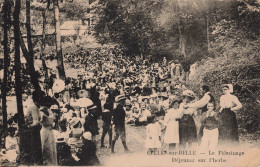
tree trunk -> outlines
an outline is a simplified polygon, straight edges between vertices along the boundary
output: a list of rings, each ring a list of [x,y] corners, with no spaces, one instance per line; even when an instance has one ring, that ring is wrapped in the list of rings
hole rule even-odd
[[[22,86],[21,77],[21,70],[20,51],[20,22],[19,20],[21,3],[20,0],[16,0],[15,3],[15,8],[13,16],[14,20],[14,35],[15,43],[14,41],[15,59],[15,67],[14,65],[15,73],[15,87],[17,104],[18,118],[18,126],[22,128],[25,123],[24,118],[23,108],[22,97],[22,89],[21,84]]]
[[[50,0],[48,0],[46,9],[42,12],[43,18],[43,23],[42,38],[41,50],[40,57],[42,61],[42,65],[44,70],[45,78],[45,85],[46,83],[45,88],[46,94],[48,94],[48,80],[49,82],[48,75],[48,71],[47,66],[45,60],[45,52],[46,42],[45,44],[46,38],[45,32],[46,26],[46,16],[48,12],[50,4]]]
[[[181,14],[182,13],[180,4],[179,0],[177,0],[176,3],[176,11],[177,11],[179,15],[178,20],[179,24],[178,22],[179,38],[179,51],[184,57],[185,60],[187,58],[185,49],[186,41],[182,31],[183,31],[183,25],[182,21]]]
[[[32,42],[31,35],[30,15],[30,0],[26,0],[26,23],[27,37],[27,41],[28,45],[29,55],[24,55],[25,59],[26,58],[28,66],[28,70],[31,80],[32,83],[35,89],[35,90],[40,91],[41,89],[39,82],[37,77],[34,76],[36,76],[36,72],[34,66],[34,54]]]
[[[53,0],[53,6],[55,21],[55,31],[56,37],[55,35],[56,41],[56,50],[57,62],[58,66],[57,66],[59,74],[60,79],[65,80],[66,76],[65,75],[65,71],[63,63],[62,49],[61,46],[61,37],[60,26],[59,15],[59,11],[58,0]]]
[[[3,40],[4,48],[4,73],[3,80],[1,88],[2,96],[2,104],[3,122],[3,128],[4,132],[6,132],[7,128],[7,107],[6,103],[7,89],[7,78],[8,68],[10,64],[9,58],[10,56],[9,54],[10,50],[9,46],[8,33],[10,29],[10,24],[11,20],[10,16],[11,10],[11,2],[7,0],[5,2],[4,0],[4,5],[3,9],[4,13],[4,22],[3,26],[4,32],[4,42]],[[5,133],[1,136],[1,138],[4,137]],[[5,142],[2,144],[5,145]]]
[[[19,164],[24,164],[28,165],[31,158],[32,157],[27,156],[30,152],[30,142],[28,142],[28,135],[26,135],[26,131],[25,124],[23,109],[22,95],[21,70],[20,51],[20,23],[19,19],[20,13],[21,4],[20,0],[16,0],[15,3],[15,7],[13,16],[14,20],[14,48],[15,52],[14,57],[15,55],[15,87],[16,97],[18,116],[19,138],[19,143],[20,155]]]
[[[181,29],[182,29],[181,22],[178,28],[179,30],[179,48],[180,52],[184,57],[185,60],[187,58],[185,49],[186,41]]]
[[[210,36],[209,32],[210,34],[209,29],[209,12],[207,12],[206,20],[206,24],[207,28],[206,26],[207,32],[207,40],[208,54],[210,50],[211,50],[210,41]]]

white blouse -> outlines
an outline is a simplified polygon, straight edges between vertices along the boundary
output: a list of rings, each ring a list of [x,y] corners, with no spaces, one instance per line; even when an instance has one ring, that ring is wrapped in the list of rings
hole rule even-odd
[[[225,108],[231,108],[237,106],[239,106],[238,109],[242,107],[242,105],[236,96],[235,96],[231,94],[224,94],[226,95],[222,95],[220,98],[220,107]]]

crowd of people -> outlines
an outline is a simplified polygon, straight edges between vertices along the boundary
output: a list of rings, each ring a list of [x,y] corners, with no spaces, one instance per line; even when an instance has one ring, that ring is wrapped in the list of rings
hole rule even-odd
[[[206,84],[201,87],[201,96],[197,96],[193,91],[188,89],[182,79],[182,68],[178,61],[168,61],[165,57],[161,63],[151,63],[150,58],[137,57],[126,57],[118,50],[109,49],[105,50],[83,51],[78,55],[68,54],[64,55],[64,62],[68,63],[73,68],[83,68],[82,73],[76,78],[68,78],[63,82],[53,70],[51,76],[48,93],[36,91],[24,95],[24,102],[25,120],[31,144],[28,155],[20,155],[16,138],[15,119],[10,125],[4,154],[9,161],[13,161],[14,157],[8,157],[10,151],[17,153],[16,161],[20,161],[27,156],[31,156],[31,164],[44,165],[100,165],[99,159],[96,155],[97,146],[105,149],[109,148],[113,154],[116,142],[120,136],[125,152],[129,151],[126,140],[126,124],[133,126],[145,126],[146,132],[145,146],[149,152],[161,149],[163,144],[167,144],[170,151],[179,148],[189,148],[194,143],[199,143],[201,151],[216,149],[218,144],[236,143],[239,141],[238,134],[238,126],[235,111],[239,110],[242,106],[237,97],[232,94],[232,84],[223,84],[223,94],[220,98],[220,110],[217,110],[215,99],[210,92],[210,88]],[[108,133],[109,145],[105,147],[104,140]],[[98,143],[97,136],[102,131],[101,143]],[[193,118],[199,115],[202,119],[198,121]],[[102,119],[102,130],[98,124]]]

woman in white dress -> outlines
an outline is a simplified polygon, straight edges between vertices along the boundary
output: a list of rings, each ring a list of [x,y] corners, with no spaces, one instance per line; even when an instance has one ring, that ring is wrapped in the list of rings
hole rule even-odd
[[[51,110],[50,109],[50,105],[52,104],[51,97],[45,97],[44,100],[44,104],[41,105],[44,106],[40,108],[40,115],[41,115],[40,119],[40,123],[42,126],[42,128],[40,132],[41,136],[42,151],[43,157],[43,165],[51,166],[58,165],[57,162],[57,155],[56,144],[53,131],[52,129],[53,121],[53,114]]]
[[[182,116],[181,115],[179,108],[180,100],[176,98],[177,99],[173,99],[173,100],[170,107],[171,107],[168,111],[164,119],[164,123],[166,127],[166,129],[164,137],[164,143],[169,144],[169,150],[173,150],[176,146],[176,144],[179,144],[179,123],[177,119],[178,119]]]

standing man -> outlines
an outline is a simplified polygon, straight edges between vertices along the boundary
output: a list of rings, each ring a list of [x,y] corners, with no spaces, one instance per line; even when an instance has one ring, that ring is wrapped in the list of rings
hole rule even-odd
[[[201,110],[200,112],[200,116],[203,113],[207,112],[207,103],[211,102],[211,103],[215,104],[215,100],[213,96],[210,93],[209,86],[203,85],[200,89],[201,96],[202,95],[204,96],[201,99],[194,103],[189,104],[185,107],[190,107],[197,108]],[[203,128],[205,127],[201,126],[199,132],[198,136],[199,142],[203,134]]]
[[[126,140],[125,123],[125,118],[126,114],[124,108],[123,108],[125,105],[125,101],[126,99],[124,95],[118,95],[117,97],[116,95],[115,101],[117,104],[117,105],[113,112],[113,119],[114,129],[113,127],[114,132],[114,136],[111,147],[111,153],[114,153],[114,147],[117,139],[120,137],[124,148],[126,152],[129,151],[127,146],[126,144]]]
[[[201,99],[194,103],[187,105],[187,107],[189,107],[201,109],[201,113],[203,113],[207,111],[207,103],[210,102],[215,102],[214,98],[210,93],[209,86],[204,85],[200,88],[200,92],[203,97]]]

